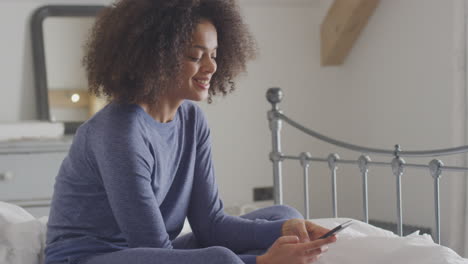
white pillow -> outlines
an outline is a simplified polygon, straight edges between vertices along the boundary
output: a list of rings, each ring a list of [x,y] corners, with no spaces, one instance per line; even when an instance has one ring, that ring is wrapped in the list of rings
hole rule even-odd
[[[22,208],[18,206],[4,202],[0,202],[0,228],[2,228],[4,224],[11,224],[24,222],[32,220],[36,219],[35,218],[25,210]]]
[[[47,218],[37,219],[30,214],[21,207],[3,202],[0,202],[0,263],[5,264],[39,264],[43,262],[43,252],[45,241],[45,235]]]

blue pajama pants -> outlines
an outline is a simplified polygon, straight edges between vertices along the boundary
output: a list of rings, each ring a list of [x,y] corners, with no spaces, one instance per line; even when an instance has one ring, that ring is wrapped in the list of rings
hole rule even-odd
[[[148,248],[132,248],[91,257],[84,260],[79,264],[154,264],[182,264],[186,263],[195,264],[209,264],[213,263],[234,264],[243,264],[243,261],[233,252],[229,249],[224,247],[218,246],[204,248],[200,248],[193,234],[189,233],[176,239],[172,242],[174,249]],[[259,209],[244,215],[240,217],[248,219],[285,220],[295,218],[302,218],[302,215],[295,209],[288,206],[277,205],[270,207]],[[253,251],[245,252],[245,254],[262,255],[266,250],[260,251]]]

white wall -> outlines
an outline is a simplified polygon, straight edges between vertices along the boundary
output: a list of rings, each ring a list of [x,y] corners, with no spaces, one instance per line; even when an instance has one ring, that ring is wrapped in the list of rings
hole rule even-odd
[[[404,150],[440,148],[464,144],[464,111],[460,101],[464,102],[459,86],[454,80],[455,42],[453,18],[455,14],[454,0],[383,0],[343,66],[325,68],[320,66],[319,26],[332,0],[242,0],[241,4],[246,18],[258,42],[261,54],[258,60],[250,64],[248,75],[241,78],[235,93],[210,105],[203,104],[212,127],[214,159],[221,193],[227,206],[252,203],[252,187],[272,185],[271,166],[267,156],[271,149],[266,113],[270,106],[265,99],[266,88],[273,86],[282,87],[286,96],[281,106],[286,114],[329,136],[363,145],[391,149],[395,143],[401,144]],[[34,92],[28,18],[34,9],[47,1],[0,1],[0,31],[3,35],[0,47],[2,85],[0,100],[0,121],[24,120],[35,118]],[[408,171],[403,192],[404,199],[408,202],[403,209],[406,223],[433,226],[432,205],[432,182],[429,176],[421,172]],[[370,217],[374,219],[395,221],[394,178],[389,170],[371,170],[370,187]],[[342,167],[339,171],[339,213],[343,216],[361,218],[361,194],[358,169]],[[462,181],[447,174],[443,180],[443,242],[459,250],[461,244],[453,244],[460,240],[449,227],[449,223],[459,224],[460,218],[449,220],[455,210],[464,207],[458,191],[451,191]],[[312,165],[316,170],[311,180],[313,217],[327,217],[331,216],[329,178],[325,165]],[[306,151],[325,156],[332,151],[339,151],[301,135],[284,126],[284,152],[294,154]],[[302,209],[302,186],[299,165],[287,163],[285,167],[285,201]],[[342,158],[357,158],[356,154],[343,153]]]
[[[396,1],[382,1],[354,48],[351,54],[336,77],[341,85],[331,87],[339,96],[331,100],[321,99],[322,110],[333,105],[334,110],[329,112],[320,127],[313,125],[330,136],[363,145],[391,149],[397,142],[405,150],[442,148],[464,144],[463,127],[465,116],[464,109],[459,113],[460,100],[465,101],[458,93],[465,88],[456,85],[454,75],[457,56],[454,49],[455,45],[454,27],[455,1],[423,0],[401,0]],[[434,220],[433,213],[432,178],[428,172],[408,170],[404,178],[403,197],[406,201],[402,212],[406,223],[433,227]],[[370,177],[370,218],[389,221],[396,219],[395,202],[395,178],[389,169],[374,169]],[[446,174],[442,182],[442,211],[443,231],[442,241],[447,245],[449,239],[459,239],[450,229],[456,210],[451,206],[464,198],[452,188],[454,182],[459,180],[455,174]],[[358,170],[344,169],[342,174],[349,179],[343,179],[339,187],[349,189],[338,198],[344,205],[340,207],[340,212],[347,216],[360,217],[361,204],[354,201],[361,197]],[[447,164],[453,164],[460,161],[448,159]],[[323,91],[323,83],[317,83],[318,89]],[[461,203],[457,210],[465,209]]]

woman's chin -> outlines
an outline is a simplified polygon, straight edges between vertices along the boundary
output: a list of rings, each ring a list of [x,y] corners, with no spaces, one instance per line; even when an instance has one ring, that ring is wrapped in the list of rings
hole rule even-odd
[[[199,101],[204,101],[208,99],[208,93],[207,91],[205,92],[200,92],[193,96],[187,99],[194,101],[201,102]]]

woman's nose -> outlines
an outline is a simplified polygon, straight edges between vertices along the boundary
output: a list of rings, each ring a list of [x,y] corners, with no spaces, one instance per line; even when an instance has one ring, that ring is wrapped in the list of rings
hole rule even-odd
[[[209,57],[206,59],[205,59],[202,66],[203,66],[202,71],[205,72],[210,73],[214,73],[216,71],[217,67],[216,61],[213,59]]]

